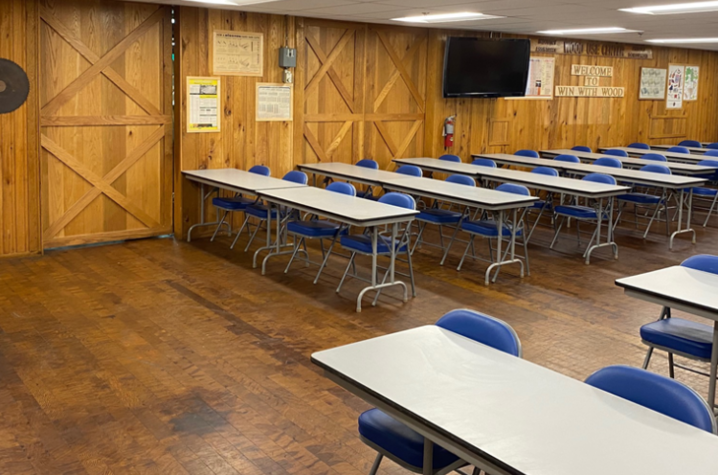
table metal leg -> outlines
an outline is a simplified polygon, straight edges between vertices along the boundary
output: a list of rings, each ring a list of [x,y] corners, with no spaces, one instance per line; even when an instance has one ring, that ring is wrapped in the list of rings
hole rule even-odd
[[[496,268],[496,273],[491,281],[495,283],[498,276],[498,271],[505,265],[516,263],[520,264],[520,277],[524,278],[524,262],[520,259],[516,259],[515,252],[516,234],[518,227],[518,209],[514,207],[512,215],[513,222],[511,228],[511,235],[507,250],[510,254],[509,259],[505,259],[504,253],[502,253],[503,241],[503,230],[506,223],[506,214],[504,210],[499,210],[499,218],[497,222],[498,237],[497,238],[497,262],[490,265],[485,272],[485,285],[489,285],[491,273]]]
[[[219,191],[219,187],[212,187],[209,192],[205,193],[205,183],[200,183],[200,223],[195,224],[189,228],[187,236],[187,242],[191,242],[191,235],[193,230],[199,227],[210,226],[220,226],[220,220],[218,219],[212,222],[205,222],[206,216],[206,207],[205,202],[212,194]],[[227,226],[231,237],[231,224],[227,222],[222,223]]]
[[[598,199],[597,226],[596,232],[594,233],[596,244],[593,244],[593,236],[584,255],[586,265],[590,265],[590,258],[593,251],[599,248],[606,247],[612,247],[615,259],[618,259],[618,247],[613,238],[614,231],[613,228],[613,216],[614,198],[609,198],[605,208],[604,208],[602,199]],[[607,230],[607,237],[606,242],[601,243],[602,237],[602,231],[604,218],[604,214],[607,214],[606,224]]]
[[[670,235],[669,248],[672,251],[674,239],[677,235],[684,233],[692,233],[692,244],[696,244],[696,231],[691,227],[692,209],[693,189],[689,188],[687,201],[688,205],[687,220],[686,228],[684,230],[682,227],[683,212],[686,190],[682,189],[679,195],[678,214],[678,227],[676,231]],[[666,219],[668,219],[668,214],[666,211]]]
[[[714,322],[713,344],[711,360],[708,402],[711,408],[715,410],[716,406],[715,400],[716,392],[716,379],[718,371],[718,321]]]
[[[262,262],[261,274],[265,276],[266,270],[266,265],[269,259],[273,257],[292,254],[294,251],[294,246],[286,243],[286,234],[282,232],[282,219],[281,206],[276,207],[277,214],[276,219],[276,233],[274,242],[272,242],[271,234],[272,222],[272,204],[268,202],[267,238],[265,246],[257,250],[254,256],[253,267],[256,268],[256,261],[259,253],[266,250],[270,251],[265,257]],[[288,211],[286,219],[290,219],[291,215]],[[291,248],[288,250],[282,251],[283,248]],[[308,254],[305,255],[308,259]]]
[[[424,440],[423,466],[423,475],[433,475],[433,448],[434,444],[431,440],[425,437]]]

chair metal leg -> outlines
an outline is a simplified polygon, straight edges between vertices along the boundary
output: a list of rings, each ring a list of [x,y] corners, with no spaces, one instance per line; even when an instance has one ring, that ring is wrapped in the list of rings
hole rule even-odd
[[[371,469],[369,473],[369,475],[376,475],[379,467],[383,458],[383,455],[379,453],[375,459]]]
[[[412,296],[416,298],[416,292],[414,276],[413,268],[412,257],[411,253],[407,252],[408,263],[410,278],[412,290]]]
[[[673,379],[675,378],[675,374],[674,367],[675,369],[674,361],[674,357],[673,353],[668,353],[669,373],[670,378]]]
[[[527,238],[524,233],[523,239],[522,237],[524,252],[524,256],[526,267],[526,272],[529,277],[530,275],[530,268],[528,250],[528,245]],[[525,229],[524,232],[525,234]]]
[[[337,289],[336,292],[339,293],[343,284],[348,273],[350,268],[351,268],[353,263],[356,256],[356,252],[353,252],[347,266]]]
[[[472,475],[482,475],[482,470],[477,467],[474,467],[474,470],[472,471]]]
[[[464,253],[461,260],[457,267],[457,271],[460,271],[466,257],[473,241],[475,237],[476,236],[472,234],[467,245]]]
[[[444,252],[444,254],[441,261],[440,260],[440,265],[444,265],[446,259],[453,244],[461,226],[461,221],[459,221],[456,225],[455,230],[449,243]]]
[[[246,226],[249,235],[251,238],[251,234],[249,230],[249,216],[246,216],[246,217],[231,246],[230,245],[230,249],[234,249],[234,248],[242,233]]]
[[[427,225],[428,224],[423,222],[418,224],[419,230],[417,236],[416,241],[412,249],[411,248],[411,253],[413,254],[421,242],[423,233]]]
[[[325,255],[322,263],[315,278],[313,283],[316,285],[325,267],[332,252],[334,246],[339,236],[339,232],[337,232],[332,241]]]
[[[255,230],[251,236],[249,241],[246,246],[244,250],[246,253],[249,249],[258,232],[262,226],[264,222],[265,221],[260,221],[257,225],[255,229]],[[249,219],[249,218],[250,217],[246,218]]]
[[[653,347],[649,347],[645,358],[643,364],[642,368],[645,370],[648,368],[654,349]]]
[[[212,242],[214,241],[219,231],[225,222],[226,218],[229,213],[229,211],[225,211],[222,218],[219,223],[213,234],[211,239],[209,240]],[[230,236],[231,234],[231,227],[230,229]]]
[[[296,236],[295,235],[294,249],[290,259],[285,269],[284,273],[287,274],[300,248],[300,244],[303,239],[302,237],[302,240],[296,240]]]
[[[710,217],[713,212],[715,207],[718,200],[718,195],[717,193],[712,203],[705,220],[703,226],[703,227],[707,227]]]
[[[562,219],[557,228],[553,239],[550,245],[550,249],[553,249],[555,244],[557,241],[558,237],[566,218],[562,216]]]

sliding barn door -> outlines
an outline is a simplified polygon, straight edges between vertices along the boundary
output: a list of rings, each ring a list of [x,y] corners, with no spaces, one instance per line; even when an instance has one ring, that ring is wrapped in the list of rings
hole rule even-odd
[[[152,236],[171,233],[172,224],[172,31],[170,7],[147,4],[98,0],[40,0],[40,26],[41,164],[43,237],[45,248]]]

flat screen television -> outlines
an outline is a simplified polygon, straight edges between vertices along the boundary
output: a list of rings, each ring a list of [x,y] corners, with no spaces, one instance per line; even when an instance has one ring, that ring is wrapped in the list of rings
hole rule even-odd
[[[445,98],[464,97],[488,98],[493,97],[524,97],[529,73],[530,39],[506,39],[496,40],[461,37],[449,37],[446,44],[443,79],[443,94]]]

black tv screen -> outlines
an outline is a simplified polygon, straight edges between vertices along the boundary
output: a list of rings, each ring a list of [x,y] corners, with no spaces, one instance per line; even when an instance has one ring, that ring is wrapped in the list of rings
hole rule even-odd
[[[447,41],[444,61],[443,92],[444,98],[457,97],[508,97],[525,96],[529,68],[530,48],[530,39],[506,39],[498,40],[458,37],[450,37]]]

